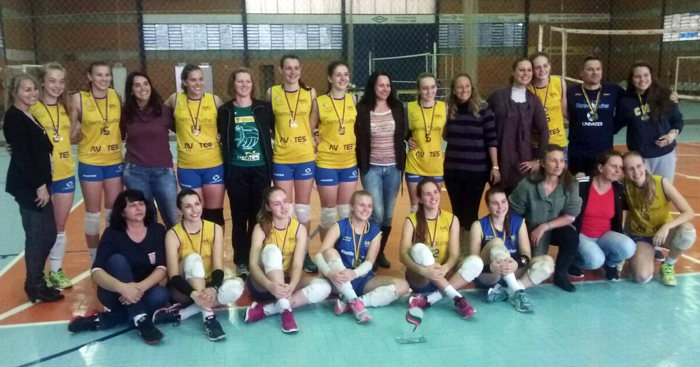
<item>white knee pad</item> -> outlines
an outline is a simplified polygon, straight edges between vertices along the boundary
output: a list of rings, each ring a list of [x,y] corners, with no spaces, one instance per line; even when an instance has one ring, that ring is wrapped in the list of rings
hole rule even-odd
[[[295,204],[294,206],[294,210],[296,214],[297,218],[297,221],[303,224],[309,222],[311,219],[311,208],[309,205],[303,204]]]
[[[84,230],[86,235],[100,235],[101,216],[101,212],[85,212],[84,219]]]
[[[110,220],[112,212],[112,209],[105,209],[105,226],[108,227],[110,226]]]
[[[351,212],[349,204],[340,204],[339,206],[338,204],[338,209],[339,219],[349,218]]]
[[[426,267],[433,265],[435,262],[434,257],[432,252],[425,244],[421,243],[416,243],[411,247],[410,251],[410,255],[413,260],[419,265]]]
[[[331,285],[327,280],[319,278],[315,278],[309,285],[302,289],[302,292],[309,303],[317,303],[322,301],[326,299],[329,295],[331,291]]]
[[[227,305],[236,301],[243,293],[244,289],[244,285],[243,281],[239,278],[234,278],[232,279],[228,279],[223,282],[217,293],[217,301],[222,305]]]
[[[493,262],[510,258],[510,255],[505,245],[501,239],[496,238],[496,239],[491,240],[487,246],[491,243],[494,243],[490,250],[489,255],[490,261]]]
[[[273,244],[267,244],[263,249],[261,253],[261,259],[265,273],[275,270],[283,270],[283,254],[277,246]]]
[[[474,280],[482,271],[484,266],[483,261],[479,256],[471,255],[466,258],[463,262],[458,272],[465,281],[470,282]]]
[[[674,237],[672,242],[675,247],[681,250],[685,251],[692,247],[692,246],[696,240],[696,231],[694,228],[680,227]]]
[[[321,210],[320,226],[325,229],[328,229],[332,227],[336,220],[336,215],[337,211],[336,207],[328,208],[323,207]]]
[[[554,271],[554,262],[548,255],[544,259],[540,259],[534,260],[527,271],[528,276],[531,282],[536,285],[541,283],[548,278],[549,278]]]
[[[342,270],[346,269],[341,259],[339,257],[328,262],[328,265],[331,270]]]
[[[205,278],[206,274],[204,268],[204,264],[202,259],[200,255],[196,253],[193,253],[186,256],[183,260],[183,268],[186,281],[193,278],[198,278],[200,279]]]
[[[397,299],[398,299],[398,294],[395,285],[391,284],[392,285],[382,286],[377,288],[361,297],[365,306],[368,307],[379,307],[388,305]]]

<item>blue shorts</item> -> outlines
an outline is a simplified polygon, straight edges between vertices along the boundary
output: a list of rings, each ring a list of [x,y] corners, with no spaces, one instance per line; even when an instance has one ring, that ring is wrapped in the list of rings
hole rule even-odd
[[[643,242],[654,245],[653,244],[653,238],[655,237],[651,236],[646,237],[644,236],[630,236],[630,237],[635,243],[638,242]]]
[[[246,287],[250,294],[253,299],[257,302],[271,302],[276,300],[276,298],[273,294],[268,291],[260,291],[256,289],[251,280],[252,276],[248,276],[246,282]]]
[[[358,178],[358,172],[357,165],[349,168],[343,169],[332,169],[316,167],[316,184],[319,186],[335,186],[340,183],[353,182],[357,182]]]
[[[70,193],[75,193],[75,176],[72,176],[61,180],[53,181],[51,185],[51,194]]]
[[[204,185],[221,184],[223,185],[224,173],[224,169],[223,165],[202,169],[192,169],[178,168],[177,171],[178,181],[181,189],[196,189],[200,188]]]
[[[439,290],[437,286],[431,282],[428,282],[425,286],[421,287],[415,287],[412,285],[410,286],[414,294],[415,293],[422,294],[426,294],[434,292],[438,290]]]
[[[351,281],[351,284],[357,296],[362,296],[364,293],[364,288],[369,281],[374,277],[374,273],[370,270],[367,274],[361,277],[359,277]]]
[[[78,167],[78,176],[81,181],[96,182],[100,182],[109,179],[122,177],[123,165],[122,163],[116,164],[114,165],[100,166],[82,163],[79,162]]]
[[[405,173],[405,178],[407,183],[418,183],[423,180],[423,179],[428,178],[432,179],[439,183],[443,183],[443,176],[423,176],[415,174],[409,173]]]
[[[313,179],[315,175],[315,161],[305,162],[306,163],[289,164],[273,163],[273,181],[279,181],[304,180]]]

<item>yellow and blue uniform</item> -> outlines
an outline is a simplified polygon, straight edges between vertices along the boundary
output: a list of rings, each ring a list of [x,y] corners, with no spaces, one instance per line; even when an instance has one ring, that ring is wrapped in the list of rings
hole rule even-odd
[[[481,247],[482,249],[492,240],[496,238],[503,240],[505,246],[508,250],[511,257],[519,262],[519,251],[518,234],[524,222],[524,218],[514,213],[509,213],[510,235],[506,237],[504,233],[496,230],[492,223],[489,215],[488,215],[478,220],[482,230],[481,243]]]
[[[60,103],[53,105],[47,105],[40,101],[29,108],[29,111],[32,115],[44,128],[53,145],[53,149],[52,156],[54,168],[52,178],[51,193],[71,193],[75,191],[75,166],[69,137],[70,135],[70,119],[68,114],[64,105]]]
[[[122,142],[120,129],[121,107],[119,97],[114,89],[108,89],[107,96],[103,98],[93,98],[90,91],[80,91],[81,106],[79,119],[83,137],[78,146],[78,159],[79,163],[78,172],[80,180],[97,182],[122,176]]]
[[[321,141],[318,147],[316,162],[316,184],[322,186],[334,186],[342,182],[356,182],[358,178],[356,151],[356,139],[354,129],[357,114],[352,96],[346,93],[343,99],[335,99],[328,95],[319,96],[316,100],[319,113],[319,133]]]
[[[625,190],[626,200],[629,207],[628,215],[630,216],[629,231],[630,237],[636,242],[642,242],[653,243],[653,238],[660,228],[665,224],[673,220],[670,211],[670,202],[666,197],[665,193],[662,186],[662,176],[656,175],[652,175],[656,188],[653,202],[649,205],[642,190],[636,187],[629,179],[625,180]]]
[[[315,172],[313,139],[310,129],[309,120],[312,104],[311,91],[303,88],[293,92],[284,91],[283,86],[279,85],[270,89],[271,104],[275,118],[273,156],[273,179],[277,181],[305,180],[314,178]]]
[[[174,116],[177,140],[177,157],[178,179],[181,188],[197,189],[204,185],[223,184],[224,171],[221,147],[217,138],[217,106],[213,95],[205,92],[200,100],[190,100],[185,93],[177,93],[174,109]]]
[[[210,280],[211,274],[214,269],[212,269],[212,250],[215,239],[215,223],[206,220],[202,220],[202,227],[199,232],[194,234],[188,233],[181,222],[172,227],[180,243],[179,254],[179,261],[181,261],[187,256],[193,253],[198,253],[201,257],[204,265],[205,279]]]
[[[372,242],[382,234],[381,230],[375,225],[368,221],[363,234],[357,234],[352,227],[351,218],[345,218],[335,223],[338,227],[340,235],[334,247],[339,253],[344,266],[348,269],[354,269],[361,263],[365,261],[369,249]],[[352,286],[358,296],[364,295],[364,286],[373,278],[374,274],[371,270],[366,275],[357,278],[351,281]]]
[[[416,101],[409,103],[407,107],[409,128],[412,134],[412,137],[418,148],[413,150],[408,151],[406,163],[406,181],[412,183],[419,182],[424,178],[432,178],[441,183],[443,179],[443,169],[444,153],[442,147],[442,135],[443,129],[446,123],[447,113],[445,103],[437,100],[432,108],[424,108]]]
[[[563,148],[567,148],[568,142],[564,126],[564,122],[562,106],[562,82],[560,78],[555,76],[551,76],[546,88],[538,88],[533,85],[529,85],[528,89],[539,98],[543,105],[546,115],[550,137],[550,144],[554,144]],[[537,148],[538,138],[532,138],[533,147]]]

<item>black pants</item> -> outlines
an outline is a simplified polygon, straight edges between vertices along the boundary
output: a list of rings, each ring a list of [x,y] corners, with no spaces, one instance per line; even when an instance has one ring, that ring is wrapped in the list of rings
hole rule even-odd
[[[583,173],[588,176],[591,176],[594,172],[597,159],[599,155],[583,156],[575,156],[570,153],[569,154],[568,170],[574,175],[578,173]]]
[[[566,276],[569,268],[572,264],[578,252],[579,238],[578,232],[576,230],[572,225],[562,227],[551,230],[551,238],[550,245],[554,245],[559,247],[559,249],[555,263],[555,275]]]
[[[489,172],[465,172],[458,174],[445,172],[444,181],[451,203],[453,215],[456,215],[462,228],[469,229],[474,221],[478,220],[478,214],[480,203],[484,190],[485,186],[489,179]]]
[[[247,267],[250,252],[252,232],[256,223],[256,215],[262,204],[262,192],[272,183],[267,165],[254,167],[247,167],[231,166],[226,185],[226,187],[229,199],[233,225],[232,230],[232,245],[234,252],[234,263],[237,265],[245,264]]]
[[[25,288],[41,288],[44,284],[43,274],[46,261],[57,237],[57,230],[54,217],[54,210],[51,201],[38,212],[33,208],[29,208],[20,206],[20,213],[25,234],[25,250],[26,272]]]

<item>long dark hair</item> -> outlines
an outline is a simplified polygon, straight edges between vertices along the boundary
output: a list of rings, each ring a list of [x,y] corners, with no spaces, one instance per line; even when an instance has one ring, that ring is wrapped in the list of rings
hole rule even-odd
[[[423,204],[419,202],[417,211],[416,212],[416,227],[413,235],[414,239],[413,243],[425,243],[425,234],[428,227],[427,219],[425,213],[425,209]],[[434,184],[435,186],[439,188],[438,182],[431,178],[425,178],[419,182],[416,189],[419,197],[421,196],[422,190],[424,186],[430,183]]]
[[[492,196],[499,194],[503,194],[507,197],[507,193],[499,185],[495,185],[490,187],[485,194],[484,200],[487,205]],[[510,211],[507,211],[504,220],[503,228],[503,232],[506,239],[510,237],[511,230],[510,225]]]
[[[393,85],[393,82],[389,74],[383,71],[378,71],[371,74],[366,84],[363,96],[361,98],[360,102],[368,106],[370,111],[372,111],[376,108],[377,100],[376,94],[374,89],[380,76],[384,76],[388,78],[391,86],[391,90],[387,98],[387,103],[390,108],[394,107],[401,103],[398,99],[396,91]]]
[[[645,61],[637,61],[631,67],[628,75],[627,84],[627,92],[633,96],[637,94],[636,88],[633,83],[634,70],[639,67],[644,67],[649,70],[651,77],[651,83],[649,87],[645,92],[646,102],[650,107],[649,114],[653,120],[658,121],[672,110],[674,105],[670,98],[672,91],[667,87],[661,85],[654,73],[654,71],[651,65]]]
[[[270,196],[274,193],[278,191],[286,192],[281,188],[277,186],[271,186],[264,189],[262,195],[263,196],[262,203],[256,217],[257,221],[264,233],[267,238],[272,231],[273,227],[273,221],[272,212],[267,208],[269,201]]]
[[[539,183],[545,180],[544,164],[549,153],[556,152],[560,152],[564,155],[564,148],[554,144],[549,144],[540,151],[539,161],[542,167],[539,171],[530,175],[528,179],[534,183]],[[579,184],[566,166],[559,178],[559,182],[567,193],[570,193]]]
[[[185,189],[181,191],[177,194],[176,201],[176,207],[181,210],[182,210],[182,202],[185,197],[190,196],[197,196],[197,197],[201,202],[201,198],[200,196],[195,190],[191,189]]]
[[[348,70],[349,72],[349,66],[345,61],[339,60],[335,60],[328,64],[327,69],[327,77],[332,77],[333,74],[336,68],[340,66],[345,66]],[[327,87],[327,93],[330,94],[332,90],[332,85],[329,80]]]
[[[155,221],[155,210],[151,202],[147,201],[142,191],[138,190],[128,189],[119,194],[115,200],[113,205],[113,209],[109,219],[110,227],[119,230],[127,230],[126,219],[124,216],[124,211],[129,203],[138,202],[144,202],[146,209],[146,213],[144,219],[144,225],[148,226]]]
[[[127,77],[125,87],[125,92],[126,96],[122,111],[122,121],[125,121],[127,125],[133,121],[133,117],[139,109],[139,107],[135,96],[132,91],[135,77],[142,77],[147,80],[151,88],[151,93],[148,101],[143,111],[148,111],[155,116],[160,117],[162,113],[162,109],[163,99],[154,87],[149,76],[145,73],[140,71],[133,71]]]
[[[184,84],[188,77],[190,73],[191,73],[198,70],[200,71],[202,70],[199,66],[191,64],[186,64],[183,68],[181,72],[181,88],[185,93],[186,95],[187,91],[187,87]]]
[[[282,70],[284,67],[284,63],[287,59],[298,60],[301,66],[301,61],[299,57],[297,55],[293,54],[286,54],[281,57],[279,65]],[[298,82],[299,86],[303,89],[309,91],[311,90],[311,87],[308,87],[300,78]]]
[[[484,102],[478,92],[477,88],[469,74],[465,73],[459,73],[451,80],[450,90],[448,99],[449,113],[449,119],[454,119],[459,104],[464,103],[455,95],[454,91],[458,79],[464,77],[468,79],[471,86],[472,92],[468,101],[466,102],[469,108],[469,112],[478,117],[481,108]]]

